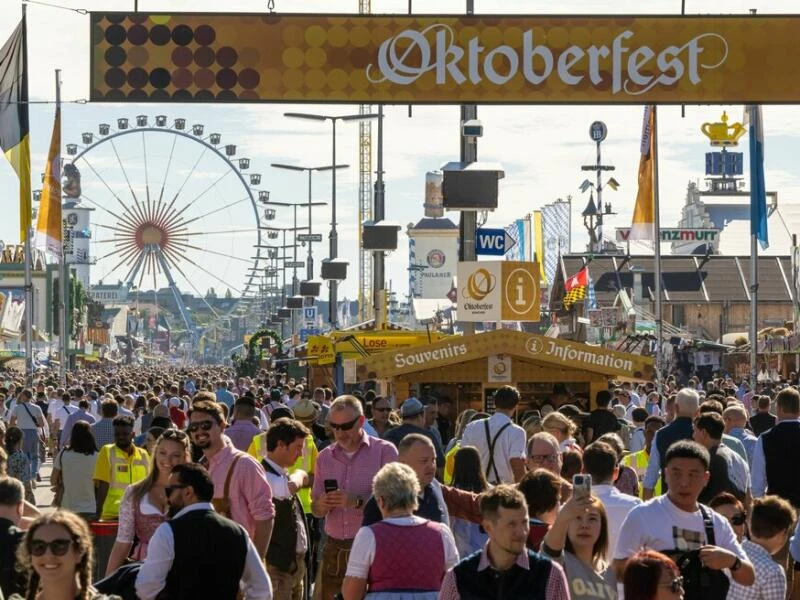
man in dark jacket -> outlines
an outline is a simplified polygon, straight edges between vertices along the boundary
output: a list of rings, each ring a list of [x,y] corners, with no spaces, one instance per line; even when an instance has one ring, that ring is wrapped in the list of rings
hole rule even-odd
[[[223,600],[234,600],[240,588],[246,599],[272,600],[272,587],[263,564],[250,538],[240,525],[216,513],[211,503],[214,493],[214,485],[207,471],[198,464],[188,463],[175,466],[172,470],[166,491],[170,520],[158,527],[150,541],[147,557],[141,568],[136,581],[136,591],[140,600],[154,600],[164,589],[172,600],[192,600],[196,598],[213,598]]]
[[[16,551],[25,533],[18,526],[23,515],[24,499],[24,489],[22,483],[16,479],[9,477],[0,477],[0,594],[8,599],[13,593],[25,595],[25,579],[16,569]]]
[[[777,416],[769,411],[771,402],[769,395],[762,395],[757,397],[757,413],[750,417],[750,425],[754,435],[757,437],[771,428],[774,427],[778,420]]]

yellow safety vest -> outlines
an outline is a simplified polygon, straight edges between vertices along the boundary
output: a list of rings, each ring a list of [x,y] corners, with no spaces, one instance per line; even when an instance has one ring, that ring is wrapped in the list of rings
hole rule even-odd
[[[625,456],[623,460],[623,464],[632,468],[636,471],[639,479],[639,497],[643,497],[643,478],[645,474],[649,463],[650,456],[644,449],[642,450]],[[662,481],[660,476],[654,490],[654,496],[662,495]]]
[[[312,435],[306,436],[303,452],[294,465],[287,470],[288,474],[301,470],[310,475],[313,474],[317,455],[315,442]],[[248,453],[260,462],[267,454],[266,433],[256,435],[248,448]],[[303,507],[305,513],[311,514],[311,488],[303,488],[297,491],[297,495]]]
[[[445,456],[444,474],[444,481],[446,485],[451,485],[454,477],[454,465],[455,455],[460,448],[461,444],[461,440],[457,440],[451,450],[447,452]]]
[[[121,500],[127,487],[144,479],[150,472],[150,461],[147,452],[135,446],[134,451],[130,456],[113,444],[109,452],[110,476],[109,489],[102,508],[101,520],[113,520],[118,519]]]

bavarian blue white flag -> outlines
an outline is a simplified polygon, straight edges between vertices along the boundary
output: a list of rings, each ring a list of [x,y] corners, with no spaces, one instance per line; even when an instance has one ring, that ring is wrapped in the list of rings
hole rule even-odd
[[[763,250],[769,247],[768,239],[766,193],[764,170],[764,138],[761,105],[747,105],[745,109],[744,124],[749,130],[750,169],[751,225],[751,234],[756,236]]]

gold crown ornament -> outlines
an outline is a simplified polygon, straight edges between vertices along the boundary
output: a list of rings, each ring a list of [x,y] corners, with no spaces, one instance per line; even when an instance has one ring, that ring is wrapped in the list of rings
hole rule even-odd
[[[742,124],[737,122],[729,125],[727,113],[723,112],[720,122],[712,123],[704,123],[701,127],[701,132],[710,139],[710,145],[713,147],[730,147],[737,146],[739,139],[747,132]]]

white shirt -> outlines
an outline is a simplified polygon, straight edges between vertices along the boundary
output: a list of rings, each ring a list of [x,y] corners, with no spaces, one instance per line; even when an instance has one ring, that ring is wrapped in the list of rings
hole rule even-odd
[[[67,419],[69,415],[75,412],[79,409],[77,403],[70,402],[69,405],[62,405],[54,415],[54,421],[58,422],[58,429],[61,430],[63,429]]]
[[[608,521],[609,549],[615,549],[621,527],[631,510],[642,503],[639,498],[625,494],[616,489],[613,485],[607,484],[593,484],[592,488],[592,492],[603,504],[606,510]]]
[[[525,431],[522,427],[515,425],[507,415],[497,412],[488,419],[490,440],[507,423],[511,423],[502,433],[495,443],[494,452],[494,462],[500,482],[514,484],[515,480],[510,464],[512,458],[526,459],[526,436]],[[462,437],[461,447],[474,446],[478,450],[481,460],[481,464],[485,475],[489,460],[489,442],[486,437],[485,426],[486,418],[468,424]],[[491,469],[487,479],[494,484],[494,469]]]
[[[173,532],[168,523],[162,523],[155,531],[149,542],[147,557],[138,574],[135,585],[137,596],[142,600],[154,600],[164,587],[175,556]],[[251,539],[247,535],[247,554],[240,587],[245,600],[272,600],[272,585],[257,551]],[[184,508],[175,515],[174,520],[191,511],[213,509],[213,504],[201,502]]]
[[[355,536],[347,566],[346,577],[353,577],[363,579],[368,579],[369,570],[375,558],[376,550],[376,543],[373,531],[370,527],[361,527]],[[442,524],[441,531],[445,562],[443,574],[454,567],[459,561],[458,553],[453,535],[449,528]],[[383,519],[383,522],[401,526],[411,526],[423,523],[425,519],[415,516],[408,517],[396,517]]]
[[[289,479],[286,470],[266,456],[262,458],[279,474],[277,475],[266,469],[264,470],[273,495],[273,500],[290,498],[292,495],[289,490]],[[296,554],[304,554],[308,548],[306,529],[304,521],[304,516],[294,511],[297,523]]]
[[[698,549],[707,543],[707,539],[701,511],[687,512],[680,509],[672,503],[667,493],[633,508],[622,525],[615,550],[613,554],[613,559],[627,559],[643,548],[657,551],[672,550],[688,551]],[[727,519],[712,509],[705,507],[713,521],[715,545],[732,552],[742,560],[747,560],[747,556],[737,539]]]

